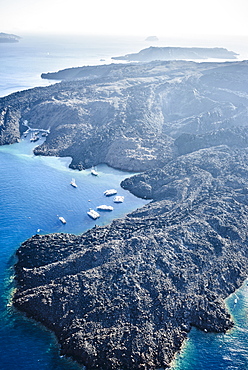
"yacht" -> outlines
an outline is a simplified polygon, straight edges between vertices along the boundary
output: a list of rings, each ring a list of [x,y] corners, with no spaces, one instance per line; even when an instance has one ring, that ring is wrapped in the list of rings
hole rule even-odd
[[[93,168],[91,170],[91,174],[94,176],[98,176],[98,172]]]
[[[123,203],[124,199],[124,196],[115,196],[113,201],[116,203]]]
[[[103,211],[113,211],[114,208],[111,206],[105,205],[104,205],[97,206],[97,209]]]
[[[111,196],[117,194],[117,190],[115,189],[111,189],[104,191],[104,195],[107,196]]]
[[[60,216],[59,219],[63,224],[66,224],[66,220],[64,219],[65,218]]]
[[[90,209],[87,213],[89,216],[90,217],[95,220],[96,219],[100,217],[100,214],[96,211],[92,209]]]
[[[77,185],[74,178],[72,178],[71,183],[70,181],[71,186],[75,187],[76,189]]]

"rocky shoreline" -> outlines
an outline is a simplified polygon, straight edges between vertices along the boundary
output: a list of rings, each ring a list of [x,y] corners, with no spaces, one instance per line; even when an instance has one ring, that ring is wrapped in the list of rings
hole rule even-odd
[[[247,125],[247,101],[248,65],[247,61],[224,63],[200,63],[178,61],[120,65],[122,64],[79,68],[58,72],[58,78],[65,78],[63,82],[47,87],[32,89],[10,95],[0,99],[0,145],[19,141],[22,133],[26,128],[24,121],[32,128],[49,129],[50,133],[43,144],[36,147],[34,153],[40,155],[66,156],[73,158],[70,167],[74,169],[88,168],[103,163],[119,169],[138,172],[161,167],[178,156],[178,146],[173,142],[182,135],[189,134],[203,135],[213,131],[226,130]]]
[[[226,147],[205,149],[183,156],[159,170],[135,176],[123,182],[123,186],[132,190],[144,182],[157,199],[144,207],[105,227],[96,227],[80,236],[64,234],[36,235],[24,243],[17,251],[18,261],[15,267],[18,288],[13,299],[13,305],[55,332],[61,347],[61,354],[70,356],[90,369],[147,369],[166,368],[179,350],[192,326],[208,332],[224,332],[234,326],[223,300],[241,285],[248,273],[247,229],[248,215],[248,150],[234,152]]]
[[[0,99],[0,144],[17,141],[25,128],[24,121],[32,128],[41,127],[50,131],[44,143],[34,149],[37,155],[72,156],[71,168],[81,169],[104,163],[117,168],[142,172],[123,181],[121,186],[137,196],[152,200],[147,205],[105,227],[96,227],[80,236],[64,234],[36,235],[22,244],[17,253],[18,261],[15,267],[17,288],[13,298],[13,305],[56,333],[62,354],[72,357],[89,369],[146,369],[167,368],[180,348],[192,326],[211,332],[224,332],[234,326],[223,300],[238,288],[248,275],[247,227],[248,215],[248,62],[219,63],[155,62],[140,65],[104,66],[73,72],[74,77],[84,74],[80,79],[67,81],[48,87],[29,90]],[[69,80],[70,70],[63,74]]]

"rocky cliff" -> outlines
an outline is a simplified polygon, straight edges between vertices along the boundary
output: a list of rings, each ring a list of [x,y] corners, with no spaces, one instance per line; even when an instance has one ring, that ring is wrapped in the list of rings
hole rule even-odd
[[[121,182],[122,186],[138,196],[152,200],[146,206],[105,227],[96,227],[80,236],[63,234],[37,235],[25,242],[17,251],[18,261],[15,267],[17,288],[13,300],[14,305],[55,332],[61,347],[61,353],[72,357],[90,369],[154,369],[168,366],[185,339],[191,327],[195,326],[205,331],[224,332],[233,326],[223,300],[242,284],[248,273],[247,227],[248,215],[248,147],[247,143],[248,121],[248,62],[218,63],[168,62],[155,62],[136,65],[122,65],[94,67],[60,72],[68,80],[71,74],[79,79],[13,94],[0,100],[1,115],[0,128],[1,143],[17,141],[27,122],[30,126],[51,129],[45,142],[36,148],[35,154],[71,156],[73,168],[89,167],[103,162],[115,167],[143,172]]]
[[[0,99],[0,144],[11,143],[19,140],[25,120],[32,127],[50,129],[50,133],[45,142],[34,150],[36,155],[72,156],[71,167],[80,169],[103,163],[125,170],[139,171],[162,166],[178,155],[178,146],[173,143],[181,134],[203,134],[220,129],[228,129],[234,126],[246,126],[247,122],[248,62],[220,63],[200,63],[176,61],[174,62],[155,62],[142,64],[87,67],[58,72],[57,78],[76,79],[47,87],[28,90]]]
[[[97,227],[80,236],[63,234],[37,235],[25,242],[17,252],[18,262],[15,268],[18,288],[13,301],[15,306],[54,331],[61,346],[61,353],[72,357],[90,369],[154,369],[168,366],[186,338],[192,325],[208,332],[226,332],[233,324],[224,304],[224,299],[242,284],[248,273],[247,227],[248,217],[248,149],[233,151],[223,146],[216,148],[204,149],[181,157],[162,168],[136,176],[123,182],[123,186],[140,195],[155,198],[151,203],[120,220],[116,220],[106,227]]]

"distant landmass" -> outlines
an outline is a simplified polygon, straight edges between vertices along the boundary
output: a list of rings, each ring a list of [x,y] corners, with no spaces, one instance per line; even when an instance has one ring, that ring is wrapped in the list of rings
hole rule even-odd
[[[17,35],[4,33],[0,33],[0,43],[9,43],[20,42],[18,41],[22,38],[18,36]]]
[[[147,37],[145,41],[158,41],[159,40],[157,36],[151,36]]]
[[[114,60],[137,61],[146,62],[157,60],[174,60],[191,59],[195,60],[200,59],[216,58],[221,59],[236,59],[238,54],[232,51],[230,51],[224,48],[215,48],[179,47],[152,47],[143,49],[137,53],[128,54],[124,56],[111,57]]]

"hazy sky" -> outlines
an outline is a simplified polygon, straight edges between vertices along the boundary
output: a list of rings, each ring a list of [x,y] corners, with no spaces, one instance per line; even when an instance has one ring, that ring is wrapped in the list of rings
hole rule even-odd
[[[29,32],[43,32],[93,34],[142,35],[146,36],[153,35],[161,36],[168,35],[176,35],[180,36],[191,35],[248,35],[248,0],[139,0],[23,0],[0,0],[0,7],[1,21],[0,32],[4,32],[21,34]]]

